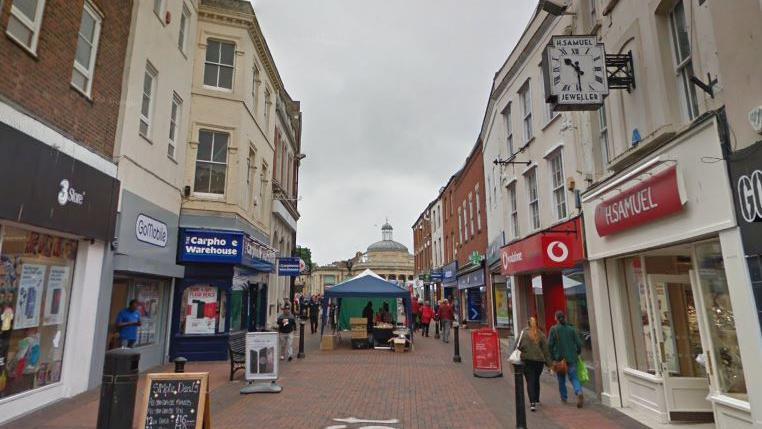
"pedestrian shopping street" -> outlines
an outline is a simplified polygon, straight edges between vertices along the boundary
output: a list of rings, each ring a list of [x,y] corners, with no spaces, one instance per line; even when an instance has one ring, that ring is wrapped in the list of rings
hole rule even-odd
[[[461,335],[462,364],[452,363],[453,343],[446,344],[434,338],[434,333],[428,338],[416,337],[414,352],[397,353],[379,350],[354,350],[349,348],[347,340],[334,351],[319,351],[319,335],[307,333],[305,347],[306,357],[282,364],[279,382],[284,387],[280,394],[240,395],[239,390],[244,386],[243,375],[239,370],[233,383],[228,381],[229,362],[191,362],[186,368],[187,372],[210,371],[212,428],[340,428],[383,427],[403,429],[432,428],[507,428],[515,425],[513,377],[509,370],[503,377],[490,379],[476,378],[471,373],[470,342],[467,335]],[[614,428],[645,428],[616,410],[589,401],[581,411],[571,402],[563,405],[558,398],[556,382],[548,376],[542,386],[542,404],[536,413],[530,413],[527,406],[527,427],[548,429],[563,428],[605,429]],[[0,428],[9,429],[57,428],[80,429],[96,427],[99,394],[97,389],[58,403]],[[140,404],[143,381],[142,377],[136,402]],[[363,423],[359,420],[379,420],[387,423]],[[164,368],[155,372],[172,372],[171,365]],[[503,350],[503,363],[508,363]]]

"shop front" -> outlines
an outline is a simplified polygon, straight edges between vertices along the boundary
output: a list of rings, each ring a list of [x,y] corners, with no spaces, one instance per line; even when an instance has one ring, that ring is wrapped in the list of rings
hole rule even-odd
[[[488,272],[487,283],[487,287],[492,296],[492,304],[491,309],[492,313],[493,327],[497,329],[499,335],[504,338],[510,338],[514,336],[512,290],[511,283],[511,277],[507,277],[501,274],[501,266],[500,249],[504,244],[504,236],[502,233],[492,241],[489,246],[486,258],[486,263]]]
[[[54,143],[75,143],[62,139],[46,143],[0,122],[0,183],[4,183],[0,207],[0,423],[50,403],[82,392],[99,382],[102,362],[94,357],[102,353],[98,342],[106,339],[98,327],[106,322],[98,306],[101,295],[102,269],[108,255],[107,246],[113,236],[119,187],[115,166],[104,161],[96,168],[53,147]]]
[[[177,248],[178,214],[164,209],[124,189],[118,220],[114,259],[114,272],[109,321],[109,335],[108,348],[120,347],[118,332],[114,325],[117,314],[133,300],[137,300],[138,310],[141,314],[141,325],[138,329],[138,338],[134,348],[141,354],[140,369],[144,370],[167,362],[168,349],[166,328],[170,320],[170,300],[175,279],[182,279],[184,275],[184,267],[176,264]]]
[[[456,260],[442,267],[442,279],[443,299],[447,299],[451,304],[456,304],[458,294],[456,293],[457,289],[457,274],[458,264]]]
[[[715,422],[722,428],[752,427],[748,390],[747,361],[740,347],[738,332],[741,314],[752,315],[753,298],[748,282],[728,282],[745,274],[739,234],[736,226],[727,168],[724,162],[706,163],[706,159],[723,159],[718,120],[709,116],[637,164],[583,195],[588,252],[596,309],[611,308],[596,313],[599,342],[612,345],[600,350],[603,373],[613,374],[603,381],[603,400],[611,405],[629,408],[660,422]]]
[[[462,311],[462,320],[467,323],[468,328],[474,328],[483,325],[490,325],[490,316],[487,310],[491,308],[491,301],[488,296],[485,281],[484,269],[481,264],[473,266],[471,271],[466,271],[458,275],[457,286],[463,304]]]
[[[227,345],[230,335],[248,331],[266,330],[268,317],[274,310],[268,303],[268,278],[274,267],[276,252],[243,232],[216,230],[180,228],[179,236],[178,263],[185,265],[185,276],[174,289],[171,331],[170,359],[181,356],[192,361],[227,360]]]
[[[566,313],[568,322],[579,330],[583,344],[582,356],[587,365],[591,376],[587,386],[595,391],[597,369],[595,363],[587,299],[589,283],[585,274],[585,264],[581,218],[577,217],[509,244],[501,248],[501,273],[512,286],[514,310],[513,317],[517,332],[527,325],[530,317],[535,317],[540,327],[547,333],[555,323],[555,313],[560,310]]]

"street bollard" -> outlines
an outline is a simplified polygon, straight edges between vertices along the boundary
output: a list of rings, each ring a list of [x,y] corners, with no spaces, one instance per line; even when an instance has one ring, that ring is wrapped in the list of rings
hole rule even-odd
[[[440,339],[440,323],[442,323],[438,320],[436,321],[435,322],[435,339]]]
[[[454,335],[454,351],[453,362],[460,363],[461,359],[459,347],[459,324],[457,321],[453,323]]]
[[[304,348],[304,330],[305,322],[304,318],[300,318],[299,322],[300,326],[299,341],[299,350],[297,356],[298,360],[305,357]]]
[[[139,369],[140,354],[131,349],[123,348],[106,351],[103,373],[96,429],[128,429],[132,428]]]
[[[174,359],[175,367],[174,373],[183,373],[185,372],[184,368],[186,363],[187,363],[187,359],[183,357],[178,357]]]
[[[517,363],[513,363],[514,372],[515,396],[516,418],[516,429],[527,429],[526,420],[526,411],[524,397],[524,365],[522,361]]]

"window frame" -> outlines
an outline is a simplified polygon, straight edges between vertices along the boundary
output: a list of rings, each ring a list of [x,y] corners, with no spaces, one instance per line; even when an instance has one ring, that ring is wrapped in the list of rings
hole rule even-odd
[[[512,238],[517,239],[520,233],[520,226],[518,220],[518,211],[516,183],[514,180],[508,187],[510,210],[510,226],[512,234]]]
[[[152,119],[155,108],[155,95],[157,86],[158,72],[154,66],[147,60],[144,72],[144,76],[141,95],[141,101],[139,113],[139,135],[150,141],[152,130]],[[150,93],[146,94],[145,90],[146,84],[146,77],[148,74],[151,78]],[[143,104],[143,100],[146,96],[148,94],[148,112],[144,114],[142,106]],[[142,123],[146,123],[146,132],[144,133],[141,128]]]
[[[256,116],[258,110],[259,102],[259,93],[261,82],[260,70],[258,66],[255,62],[252,68],[252,96],[253,114]]]
[[[550,183],[551,189],[551,193],[553,197],[553,206],[556,220],[563,220],[569,215],[565,186],[565,181],[563,161],[563,150],[560,148],[547,156],[547,160],[551,179]],[[559,210],[563,208],[563,213]],[[559,195],[561,196],[559,200]]]
[[[90,45],[90,63],[86,68],[77,62],[76,53],[73,63],[73,72],[78,72],[83,75],[87,81],[86,88],[80,88],[75,82],[72,74],[71,85],[89,98],[92,93],[92,84],[94,76],[96,61],[103,18],[95,6],[90,3],[90,1],[84,1],[82,14],[87,13],[94,19],[93,39]],[[80,27],[77,34],[77,49],[79,46],[81,26],[80,21]]]
[[[178,39],[178,48],[183,55],[187,54],[188,42],[188,34],[190,30],[190,24],[192,17],[192,13],[185,3],[183,1],[179,24]]]
[[[176,158],[176,151],[178,136],[178,131],[182,128],[181,124],[182,118],[183,99],[175,92],[173,92],[170,107],[168,144],[167,155],[170,159],[175,160]],[[173,109],[176,112],[173,119]],[[174,133],[174,139],[172,136]]]
[[[527,185],[527,193],[529,212],[529,218],[528,216],[530,231],[535,231],[541,228],[539,209],[539,190],[537,176],[537,170],[536,166],[529,169],[524,175]]]
[[[476,216],[477,232],[481,232],[482,228],[481,215],[480,217],[481,212],[481,208],[479,194],[479,184],[476,184],[474,193],[475,195],[476,212]]]
[[[474,210],[473,197],[473,193],[469,192],[468,199],[469,220],[470,230],[470,237],[473,237],[475,235],[474,220]]]
[[[210,159],[199,161],[198,154],[198,150],[196,153],[196,158],[194,162],[193,193],[195,195],[210,198],[224,198],[227,192],[227,185],[229,161],[228,151],[229,153],[232,136],[231,132],[216,129],[206,128],[200,128],[198,131],[199,141],[202,132],[208,132],[212,134],[212,145],[210,149]],[[222,193],[197,191],[195,185],[199,162],[216,165],[225,165],[225,173],[224,188]],[[225,161],[224,163],[213,160],[214,154],[215,134],[223,134],[228,136],[225,153]],[[210,179],[209,188],[211,188],[211,174]]]
[[[166,0],[154,0],[153,11],[157,18],[158,18],[162,25],[166,25],[164,17],[166,13],[167,9],[166,4]]]
[[[463,243],[462,222],[462,217],[461,208],[459,204],[457,211],[458,213],[458,227],[459,233],[458,240],[459,244]]]
[[[693,84],[690,82],[690,77],[695,75],[693,67],[693,49],[691,42],[689,24],[687,20],[685,1],[678,0],[670,10],[668,16],[670,37],[673,55],[673,62],[674,70],[677,80],[678,89],[681,99],[681,109],[684,119],[691,121],[695,119],[700,115],[700,111],[698,95]],[[684,27],[681,29],[687,34],[687,52],[683,52],[680,45],[677,12],[678,7],[682,9],[682,20]]]
[[[513,140],[512,116],[512,102],[508,102],[506,106],[501,113],[502,113],[505,122],[506,128],[506,143],[508,151],[508,155],[511,156],[516,153]]]
[[[237,46],[235,42],[228,40],[226,40],[209,37],[207,39],[206,48],[204,52],[204,71],[202,74],[202,84],[204,88],[212,90],[227,92],[233,92],[233,88],[235,84],[235,69],[236,63],[235,59]],[[232,69],[231,78],[231,84],[230,88],[219,86],[220,82],[220,71],[222,67],[226,67]],[[209,48],[209,42],[214,42],[220,45],[219,53],[217,62],[213,62],[206,59],[206,55]],[[206,83],[206,65],[212,65],[217,67],[216,81],[215,85],[210,85]],[[222,45],[232,45],[233,47],[232,64],[221,63],[222,59]]]
[[[46,4],[46,0],[38,0],[38,6],[35,12],[35,16],[34,21],[30,21],[28,17],[15,5],[15,1],[11,2],[10,12],[8,20],[6,23],[6,35],[32,55],[36,57],[39,38],[44,10]],[[29,46],[13,34],[9,29],[8,24],[11,18],[15,19],[32,32],[31,42],[31,46]]]
[[[605,103],[603,103],[597,111],[598,121],[598,140],[601,147],[603,159],[604,167],[611,161],[611,153],[609,145],[608,120]]]
[[[269,87],[265,87],[264,102],[265,106],[264,108],[263,117],[265,126],[265,130],[269,131],[270,115],[270,111],[272,104],[272,93]]]
[[[524,145],[528,144],[534,137],[534,133],[532,121],[532,107],[530,78],[519,88],[518,93],[522,110],[523,135],[524,141]]]

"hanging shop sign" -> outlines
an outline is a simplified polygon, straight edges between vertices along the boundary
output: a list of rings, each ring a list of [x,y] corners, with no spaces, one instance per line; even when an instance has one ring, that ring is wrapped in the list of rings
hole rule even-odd
[[[579,218],[574,219],[501,248],[502,275],[509,276],[524,273],[571,268],[578,264],[584,257],[583,247],[581,242],[582,232]]]
[[[298,257],[283,257],[278,259],[278,275],[280,276],[295,277],[300,275],[301,269],[301,259]]]
[[[430,276],[431,281],[434,282],[440,282],[444,279],[443,278],[444,275],[442,271],[436,270],[438,271],[431,271]]]
[[[481,377],[497,377],[502,375],[501,357],[498,334],[496,330],[488,328],[471,331],[472,356],[473,372],[474,376]]]
[[[137,240],[160,247],[166,247],[168,240],[168,229],[165,223],[150,217],[143,214],[139,214],[136,219],[135,232]]]
[[[681,195],[679,188],[677,167],[673,165],[663,171],[654,174],[613,197],[604,200],[595,208],[595,224],[598,235],[602,237],[624,231],[677,213],[682,211],[685,200]]]
[[[729,167],[735,203],[737,221],[740,229],[746,255],[762,255],[762,140],[750,146],[732,153],[729,157]]]
[[[606,66],[606,55],[604,45],[598,42],[595,36],[553,36],[549,44],[545,49],[542,60],[546,101],[553,105],[554,110],[594,110],[603,104],[603,99],[609,94]]]
[[[0,123],[0,174],[0,183],[5,184],[0,202],[0,218],[109,242],[113,240],[116,221],[116,211],[120,182],[116,179],[4,123]]]

